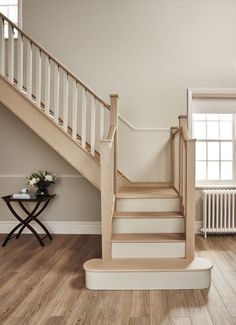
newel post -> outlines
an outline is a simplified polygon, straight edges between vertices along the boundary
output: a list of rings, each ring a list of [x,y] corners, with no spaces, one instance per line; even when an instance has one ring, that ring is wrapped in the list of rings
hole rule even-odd
[[[110,175],[109,170],[110,172],[110,143],[104,140],[100,142],[100,152],[101,174],[101,212],[102,248],[102,258],[107,259],[111,258],[111,226],[112,228],[111,219],[111,208],[110,199],[112,190],[111,186]]]
[[[186,180],[187,178],[186,187],[186,191],[187,195],[186,204],[185,228],[186,236],[186,259],[192,260],[194,258],[195,248],[195,232],[194,228],[195,220],[195,144],[196,140],[192,139],[187,141],[186,154],[187,159],[186,160]]]
[[[179,138],[179,192],[183,199],[184,193],[184,172],[185,168],[184,153],[184,143],[182,133],[182,128],[183,126],[187,126],[187,116],[183,115],[180,115],[179,118],[179,127],[180,131]],[[182,202],[181,210],[183,213],[184,207],[184,202]]]
[[[115,126],[116,128],[116,132],[114,142],[114,187],[115,195],[117,192],[117,157],[118,139],[118,119],[119,113],[118,102],[119,98],[118,94],[111,94],[110,97],[110,126]]]

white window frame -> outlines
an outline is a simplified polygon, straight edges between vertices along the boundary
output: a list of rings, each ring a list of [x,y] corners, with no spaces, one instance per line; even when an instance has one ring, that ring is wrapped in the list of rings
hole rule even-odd
[[[21,30],[22,28],[22,0],[18,0],[18,26]]]
[[[21,29],[22,27],[22,0],[16,0],[18,1],[17,5],[18,9],[18,20],[16,25]],[[9,5],[5,4],[7,5],[5,6],[11,6]],[[11,18],[9,17],[8,17],[9,19]]]
[[[206,180],[196,180],[196,187],[235,187],[236,185],[236,89],[193,89],[187,88],[187,98],[188,120],[188,129],[191,136],[193,137],[193,127],[192,129],[193,114],[196,113],[208,114],[210,113],[219,114],[223,114],[228,113],[233,114],[233,175],[233,180],[210,180],[212,181]],[[227,99],[231,100],[235,100],[235,109],[227,108],[227,111],[223,111],[216,108],[213,110],[197,110],[192,102],[196,99],[216,99],[223,100],[227,101]],[[198,140],[200,141],[213,142],[214,140],[209,140]],[[223,141],[224,142],[228,140],[215,140],[219,142]]]

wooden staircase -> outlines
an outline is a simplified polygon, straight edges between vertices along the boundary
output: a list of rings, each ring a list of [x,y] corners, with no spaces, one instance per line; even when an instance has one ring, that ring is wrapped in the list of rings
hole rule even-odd
[[[164,183],[133,183],[118,170],[117,156],[118,136],[118,95],[110,95],[110,105],[105,102],[80,80],[30,37],[0,13],[0,101],[19,118],[101,191],[102,254],[102,258],[88,261],[84,264],[87,288],[99,290],[122,289],[187,289],[204,288],[210,285],[211,265],[209,261],[194,257],[194,236],[195,200],[194,194],[195,182],[195,141],[189,137],[186,116],[180,116],[179,127],[170,128],[171,156],[171,180]],[[5,28],[8,28],[8,41],[4,39]],[[18,34],[17,41],[13,39],[16,30]]]
[[[98,290],[122,290],[189,289],[196,289],[209,287],[210,283],[210,277],[212,265],[208,260],[194,257],[194,253],[186,240],[186,217],[182,209],[182,197],[174,187],[163,187],[147,186],[143,187],[143,185],[134,187],[123,187],[117,192],[116,199],[116,206],[112,215],[111,236],[110,243],[102,242],[109,247],[104,251],[104,255],[109,254],[106,258],[91,260],[85,263],[84,267],[86,271],[86,286],[91,289]],[[193,258],[186,258],[187,254],[193,254]],[[192,235],[194,241],[194,232]],[[165,212],[162,208],[166,208]]]
[[[161,184],[149,183],[132,183],[123,178],[119,183],[116,176],[116,157],[114,147],[117,124],[113,124],[106,140],[102,141],[101,162],[102,234],[102,259],[90,260],[84,264],[86,275],[86,288],[97,290],[128,290],[133,289],[137,290],[158,289],[196,289],[205,288],[210,286],[212,264],[207,260],[195,257],[195,233],[194,229],[195,213],[195,141],[190,138],[187,129],[187,116],[179,116],[179,128],[171,128],[172,172],[172,179],[170,183]]]

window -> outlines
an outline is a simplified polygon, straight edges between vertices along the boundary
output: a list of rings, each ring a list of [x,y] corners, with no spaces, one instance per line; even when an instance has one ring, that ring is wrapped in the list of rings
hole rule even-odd
[[[7,17],[16,24],[18,24],[20,20],[19,17],[19,0],[0,0],[0,12]]]
[[[21,27],[21,0],[0,0],[0,12],[8,18],[13,22],[20,27]],[[8,35],[8,30],[9,29],[5,28],[5,36],[7,39]],[[15,33],[15,38],[17,35],[17,33]],[[6,23],[5,23],[6,25],[8,24]]]
[[[235,114],[210,114],[194,113],[192,116],[192,125],[193,137],[197,139],[196,146],[196,180],[197,184],[217,184],[215,185],[233,183],[235,179],[234,176],[234,144]]]

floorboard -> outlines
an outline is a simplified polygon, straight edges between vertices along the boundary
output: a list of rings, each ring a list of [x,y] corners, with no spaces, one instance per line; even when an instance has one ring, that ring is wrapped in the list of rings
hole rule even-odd
[[[223,325],[236,324],[236,236],[210,236],[206,240],[201,236],[196,236],[196,254],[210,259],[214,265],[212,273],[212,285],[210,289],[204,290],[143,291],[90,291],[84,288],[84,277],[83,264],[86,260],[101,256],[101,250],[100,235],[55,235],[53,241],[47,243],[46,247],[41,248],[33,236],[24,234],[20,240],[13,240],[4,248],[0,247],[0,325],[72,325],[76,324],[93,325],[162,325],[166,324],[175,325],[202,325],[206,324]],[[0,241],[3,241],[4,236],[0,234]]]

